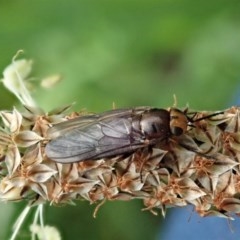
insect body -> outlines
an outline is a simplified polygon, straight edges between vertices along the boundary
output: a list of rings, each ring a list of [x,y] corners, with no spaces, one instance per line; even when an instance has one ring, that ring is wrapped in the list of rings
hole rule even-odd
[[[47,156],[56,162],[65,163],[77,162],[91,159],[92,160],[96,160],[102,158],[113,157],[119,155],[133,152],[137,149],[157,144],[162,145],[166,145],[171,136],[179,136],[186,132],[189,121],[185,113],[177,109],[173,108],[169,110],[153,108],[141,107],[140,108],[112,110],[98,115],[92,115],[79,117],[56,125],[49,130],[48,135],[52,140],[46,145],[45,151]]]

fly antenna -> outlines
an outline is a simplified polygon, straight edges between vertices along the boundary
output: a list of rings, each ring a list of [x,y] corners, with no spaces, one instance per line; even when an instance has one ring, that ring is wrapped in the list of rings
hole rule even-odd
[[[200,118],[198,118],[195,120],[193,121],[192,119],[192,122],[195,122],[203,120],[209,118],[222,114],[224,114],[224,111],[219,111],[221,112],[216,112],[212,114],[207,115]]]

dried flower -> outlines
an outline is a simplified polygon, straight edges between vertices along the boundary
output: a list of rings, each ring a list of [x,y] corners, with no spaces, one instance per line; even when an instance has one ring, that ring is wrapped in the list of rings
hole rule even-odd
[[[12,64],[7,67],[3,72],[3,77],[2,81],[5,87],[10,91],[19,99],[22,104],[25,104],[31,106],[35,106],[35,103],[30,95],[25,83],[23,82],[28,78],[30,73],[32,69],[32,61],[30,60],[23,59],[19,60],[15,60],[17,56],[22,52],[20,50],[13,59]]]

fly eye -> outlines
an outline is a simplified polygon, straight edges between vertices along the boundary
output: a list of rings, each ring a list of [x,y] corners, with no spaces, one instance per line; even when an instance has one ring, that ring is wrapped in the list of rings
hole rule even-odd
[[[175,127],[177,126],[171,128],[171,130],[172,134],[176,136],[179,136],[183,134],[183,129],[180,127]]]

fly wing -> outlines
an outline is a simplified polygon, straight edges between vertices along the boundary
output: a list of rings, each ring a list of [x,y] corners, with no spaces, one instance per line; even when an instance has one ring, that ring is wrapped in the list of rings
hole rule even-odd
[[[71,128],[64,128],[64,134],[54,139],[48,143],[45,150],[48,157],[53,160],[63,163],[69,163],[92,159],[92,160],[97,159],[114,156],[134,151],[136,149],[144,146],[144,140],[141,132],[132,129],[132,122],[133,110],[114,110],[104,114],[78,118],[79,123],[75,122],[70,124]],[[134,115],[141,113],[142,109],[136,112],[134,111]],[[59,123],[59,128],[61,127]]]
[[[53,139],[63,135],[74,129],[81,129],[95,124],[98,122],[103,122],[109,120],[107,119],[120,118],[131,118],[133,114],[140,114],[144,111],[145,111],[150,108],[148,107],[137,107],[139,108],[129,109],[120,109],[112,110],[99,114],[94,114],[83,116],[77,117],[73,119],[63,122],[57,124],[52,127],[48,130],[47,136],[49,139]]]
[[[50,139],[54,139],[67,133],[70,131],[75,130],[73,129],[83,128],[89,125],[93,124],[98,121],[99,117],[98,115],[90,115],[86,116],[83,116],[77,117],[73,119],[63,122],[59,123],[48,129],[47,136]]]

